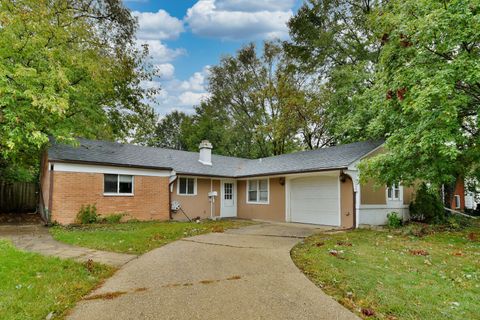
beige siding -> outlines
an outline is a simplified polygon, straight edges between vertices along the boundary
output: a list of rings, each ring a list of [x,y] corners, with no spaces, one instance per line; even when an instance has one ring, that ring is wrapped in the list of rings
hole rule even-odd
[[[361,200],[361,204],[386,204],[386,187],[376,187],[373,181],[368,181],[367,183],[361,184],[360,191]]]
[[[171,201],[178,201],[187,215],[191,218],[199,217],[202,219],[209,218],[211,214],[211,206],[208,198],[208,194],[211,190],[211,180],[212,182],[213,190],[218,192],[214,208],[214,216],[220,216],[220,202],[221,198],[220,189],[220,180],[212,180],[208,178],[197,178],[197,195],[179,195],[177,189],[178,177],[173,186],[173,191],[171,195]],[[185,216],[180,212],[172,215],[175,220],[186,220]]]
[[[54,171],[53,179],[52,206],[51,211],[52,215],[51,220],[64,224],[74,223],[76,216],[82,205],[96,204],[97,208],[99,214],[106,215],[117,213],[128,213],[127,219],[132,218],[143,220],[169,220],[169,202],[168,177],[134,176],[134,196],[109,196],[103,194],[103,174],[97,173],[57,172]]]
[[[237,215],[239,218],[250,219],[256,219],[272,221],[285,221],[285,185],[280,185],[280,178],[270,178],[269,192],[269,204],[250,204],[246,202],[246,180],[237,181],[238,197]]]
[[[414,194],[414,188],[413,186],[411,187],[404,187],[403,191],[404,203],[405,205],[409,205],[412,200],[413,200]]]

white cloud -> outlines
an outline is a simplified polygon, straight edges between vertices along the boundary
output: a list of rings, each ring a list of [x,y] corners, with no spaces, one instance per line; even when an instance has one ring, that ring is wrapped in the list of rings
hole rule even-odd
[[[183,90],[199,91],[203,91],[205,90],[205,86],[206,78],[208,75],[210,66],[205,66],[201,72],[195,72],[187,81],[183,81],[180,86]]]
[[[160,64],[172,61],[179,56],[186,54],[186,50],[178,48],[176,49],[172,49],[168,47],[159,40],[148,40],[140,39],[136,41],[139,46],[144,44],[148,45],[149,53],[151,60],[152,64]]]
[[[208,98],[209,94],[206,89],[207,80],[210,66],[205,66],[202,70],[194,73],[186,80],[183,81],[176,78],[174,74],[169,77],[161,77],[153,81],[146,81],[141,84],[146,88],[156,88],[160,87],[161,89],[155,97],[156,106],[154,106],[156,110],[160,115],[164,115],[174,110],[179,110],[188,113],[193,113],[193,107],[199,105],[201,101]],[[162,68],[168,72],[173,71],[166,63]]]
[[[160,10],[157,12],[142,12],[134,11],[132,14],[138,18],[139,26],[137,37],[140,39],[158,40],[175,39],[184,31],[183,22],[175,17],[170,16],[170,14],[164,10]]]
[[[159,64],[154,66],[155,69],[158,76],[162,79],[167,80],[172,79],[175,71],[175,67],[171,64],[169,63],[165,63],[163,64]]]
[[[181,106],[186,106],[188,107],[197,105],[202,101],[206,99],[209,95],[209,93],[205,92],[200,92],[202,93],[188,91],[183,93],[179,96],[180,107]]]
[[[270,0],[264,1],[259,1],[247,0],[245,6],[244,1],[234,0],[200,0],[188,10],[185,19],[193,33],[203,36],[233,40],[238,39],[257,39],[288,38],[288,28],[286,24],[293,14],[292,9],[287,9],[287,5],[293,2],[285,0],[275,1]],[[243,7],[247,9],[240,10]]]

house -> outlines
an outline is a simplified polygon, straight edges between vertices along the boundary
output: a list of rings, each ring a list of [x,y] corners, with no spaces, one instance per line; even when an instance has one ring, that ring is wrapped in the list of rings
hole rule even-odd
[[[212,145],[207,141],[201,141],[199,153],[115,143],[80,139],[78,147],[54,143],[43,156],[41,175],[41,203],[50,220],[65,224],[73,223],[81,205],[96,204],[99,214],[126,213],[132,218],[143,220],[164,220],[185,218],[182,213],[171,213],[171,203],[178,203],[188,216],[205,218],[232,217],[273,221],[308,223],[352,228],[361,225],[385,225],[387,213],[394,211],[400,214],[404,219],[408,218],[408,205],[411,200],[412,190],[397,184],[382,188],[375,188],[373,183],[359,184],[358,161],[382,151],[382,141],[360,142],[316,150],[299,152],[253,160],[231,157],[212,155]]]

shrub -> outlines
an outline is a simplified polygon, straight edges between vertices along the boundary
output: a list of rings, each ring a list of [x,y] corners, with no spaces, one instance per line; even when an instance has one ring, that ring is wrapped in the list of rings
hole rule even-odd
[[[412,220],[421,221],[429,223],[440,223],[444,221],[446,216],[443,204],[438,193],[430,188],[426,184],[422,184],[416,192],[414,201],[410,205],[410,213]]]
[[[387,218],[388,222],[387,223],[389,228],[393,228],[395,229],[401,227],[403,222],[401,217],[396,212],[392,212],[387,214]]]
[[[94,205],[86,205],[85,207],[83,204],[77,215],[76,220],[78,223],[83,224],[91,224],[97,222],[98,218],[96,204],[92,204]]]
[[[426,224],[420,223],[414,223],[416,222],[408,224],[405,228],[401,230],[403,234],[408,236],[423,237],[432,234],[434,231],[432,227],[432,226]]]

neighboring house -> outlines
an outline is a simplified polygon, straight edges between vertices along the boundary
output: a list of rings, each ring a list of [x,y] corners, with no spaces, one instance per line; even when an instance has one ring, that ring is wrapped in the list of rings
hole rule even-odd
[[[480,184],[474,179],[470,179],[466,181],[468,186],[469,185],[474,185],[469,189],[474,189],[472,190],[465,190],[465,207],[466,209],[475,210],[480,207]]]
[[[177,200],[188,216],[204,218],[213,217],[233,217],[274,221],[308,223],[350,228],[365,224],[370,225],[385,225],[387,213],[394,211],[399,213],[404,219],[408,218],[408,205],[411,200],[412,190],[401,185],[393,185],[388,188],[375,188],[373,183],[359,184],[357,164],[362,159],[382,151],[382,142],[360,142],[316,150],[299,152],[254,160],[214,155],[210,154],[213,146],[207,141],[200,143],[200,153],[81,139],[79,148],[55,143],[42,158],[41,187],[41,201],[50,220],[65,224],[73,223],[81,206],[95,203],[100,214],[127,213],[132,218],[143,220],[183,219],[183,214],[170,212],[171,203]],[[217,196],[210,196],[216,192]]]

